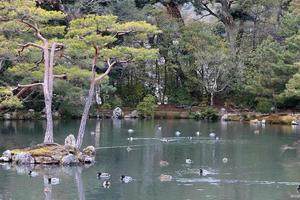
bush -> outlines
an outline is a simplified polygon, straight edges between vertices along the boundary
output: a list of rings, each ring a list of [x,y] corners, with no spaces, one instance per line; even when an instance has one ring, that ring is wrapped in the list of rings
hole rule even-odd
[[[198,120],[203,119],[209,120],[213,120],[213,121],[218,119],[219,115],[218,117],[218,110],[212,107],[205,107],[201,109],[201,112],[197,112],[193,114],[194,119]]]
[[[154,113],[156,105],[155,101],[155,97],[151,95],[148,95],[142,99],[144,100],[137,105],[137,110],[141,115],[145,117],[148,116],[152,116],[153,118],[154,114]]]
[[[122,105],[122,99],[121,98],[117,96],[113,96],[109,101],[112,107],[121,107]]]
[[[105,103],[100,107],[103,109],[107,109],[108,110],[112,109],[112,108],[111,104],[107,103]]]
[[[3,109],[18,109],[23,108],[22,102],[15,96],[10,96],[12,97],[8,97],[0,103],[0,110]]]
[[[268,113],[272,111],[272,107],[273,107],[272,101],[269,100],[265,98],[260,98],[258,101],[257,105],[256,106],[256,111],[264,113]]]

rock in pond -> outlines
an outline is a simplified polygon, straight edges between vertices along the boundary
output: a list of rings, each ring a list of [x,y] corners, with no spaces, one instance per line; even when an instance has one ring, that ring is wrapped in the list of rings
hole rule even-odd
[[[67,146],[54,143],[50,144],[39,144],[32,147],[21,149],[16,149],[5,151],[0,159],[0,162],[11,162],[17,164],[56,164],[67,165],[83,163],[90,163],[94,162],[95,157],[96,153],[95,148],[92,146],[85,148],[82,152],[74,147],[67,145]]]
[[[76,140],[74,135],[72,134],[68,135],[65,139],[65,146],[70,146],[75,147],[76,143]]]

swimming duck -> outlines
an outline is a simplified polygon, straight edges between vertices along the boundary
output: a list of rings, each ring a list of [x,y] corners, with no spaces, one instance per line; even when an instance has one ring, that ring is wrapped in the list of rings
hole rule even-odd
[[[199,175],[202,176],[203,176],[203,169],[200,168],[199,171]]]
[[[170,175],[161,174],[159,178],[161,182],[166,182],[171,181],[173,177]]]
[[[48,178],[48,184],[55,185],[59,184],[60,181],[59,178]]]
[[[213,133],[209,133],[209,137],[211,137],[215,138],[216,136],[216,134],[212,132]]]
[[[109,188],[111,185],[110,181],[106,180],[105,180],[102,185],[104,188]]]
[[[132,129],[128,129],[128,133],[133,133],[135,131]]]
[[[133,141],[133,137],[128,137],[130,138],[126,138],[128,139],[126,140]]]
[[[134,180],[133,179],[133,178],[129,176],[121,175],[120,179],[122,183],[128,183]]]
[[[188,158],[185,160],[186,164],[192,164],[194,162],[189,158]]]
[[[33,177],[38,176],[38,173],[30,170],[28,174],[29,176]]]
[[[159,164],[160,164],[160,166],[164,167],[169,165],[169,163],[167,161],[161,160]]]
[[[297,189],[298,193],[300,193],[300,184]]]
[[[127,152],[129,152],[133,149],[129,146],[126,148]]]
[[[175,134],[176,136],[180,136],[182,134],[178,131],[176,131]]]
[[[105,173],[99,172],[97,174],[98,179],[109,179],[111,175],[109,173]]]
[[[222,160],[223,163],[227,163],[228,162],[228,158],[224,157]]]

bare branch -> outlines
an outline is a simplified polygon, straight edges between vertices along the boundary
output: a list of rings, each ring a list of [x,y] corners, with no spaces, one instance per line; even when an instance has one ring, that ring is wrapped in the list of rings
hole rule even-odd
[[[37,83],[35,83],[24,85],[17,84],[19,85],[17,85],[18,89],[20,87],[30,87],[43,85],[43,83],[41,82]],[[14,89],[16,89],[15,87]]]
[[[63,74],[59,75],[53,75],[54,78],[59,78],[66,79],[67,77],[67,75],[66,74]]]
[[[103,79],[106,75],[108,75],[112,68],[116,63],[116,61],[113,61],[111,64],[110,59],[107,59],[108,68],[107,69],[105,72],[106,73],[101,74],[99,77],[95,78],[95,81],[99,81]]]
[[[42,40],[44,42],[48,41],[42,36],[42,35],[36,24],[32,24],[28,22],[25,21],[25,18],[21,18],[23,19],[19,20],[20,22],[26,25],[35,31],[36,34],[38,38]]]
[[[29,42],[30,43],[27,43],[23,45],[18,45],[22,47],[21,48],[18,52],[19,57],[20,55],[24,50],[26,48],[31,46],[34,47],[41,49],[43,49],[43,47],[37,44]]]

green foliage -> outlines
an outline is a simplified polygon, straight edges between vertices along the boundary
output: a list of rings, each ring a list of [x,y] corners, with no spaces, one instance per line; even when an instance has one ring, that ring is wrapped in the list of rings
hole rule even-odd
[[[100,107],[103,109],[111,110],[112,108],[111,104],[107,103],[105,103]]]
[[[145,117],[150,116],[154,117],[154,113],[156,106],[155,97],[151,95],[148,95],[144,97],[142,102],[140,102],[137,106],[137,110],[141,115]]]
[[[13,95],[10,88],[6,87],[0,87],[0,110],[8,109],[11,110],[19,109],[23,108],[23,106],[22,101],[21,101],[15,96],[13,96]]]
[[[201,109],[201,117],[202,119],[213,120],[213,121],[218,119],[219,115],[218,117],[218,111],[217,109],[210,106],[206,107]]]
[[[271,100],[264,98],[258,98],[257,100],[256,111],[264,113],[270,113],[272,110],[273,104]]]

